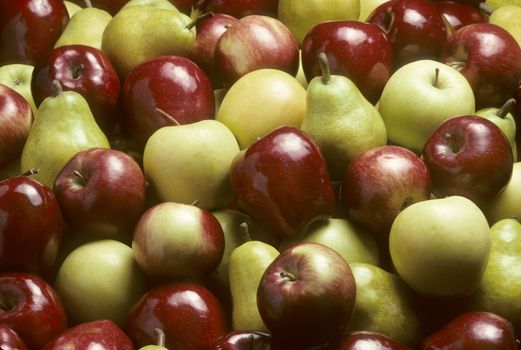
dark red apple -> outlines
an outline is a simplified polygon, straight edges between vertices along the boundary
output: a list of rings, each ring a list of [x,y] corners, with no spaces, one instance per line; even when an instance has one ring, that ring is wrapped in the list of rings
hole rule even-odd
[[[221,337],[211,349],[212,350],[270,350],[271,348],[270,343],[271,339],[271,335],[268,333],[252,330],[250,331],[232,331],[228,333]]]
[[[122,130],[143,146],[154,131],[163,126],[179,124],[186,124],[215,117],[215,100],[212,84],[203,70],[192,61],[184,57],[176,56],[158,56],[147,61],[134,68],[125,78],[122,91],[122,100],[125,112],[122,116],[121,123]]]
[[[33,97],[37,106],[46,98],[52,95],[52,80],[59,80],[64,91],[74,91],[79,93],[86,99],[98,125],[106,133],[110,132],[115,126],[118,120],[119,109],[120,83],[119,77],[108,57],[101,51],[93,47],[82,45],[66,45],[54,49],[49,53],[48,57],[37,64],[34,69],[31,84]]]
[[[485,118],[471,115],[465,115],[452,118],[440,124],[427,141],[422,153],[422,157],[432,176],[432,192],[438,197],[454,195],[459,195],[469,198],[479,205],[484,204],[499,193],[507,184],[511,178],[513,167],[513,154],[509,141],[499,127]]]
[[[134,350],[134,346],[131,339],[125,334],[123,330],[112,321],[108,320],[97,320],[89,322],[82,323],[67,329],[54,338],[44,346],[42,350],[62,350],[69,349],[73,350],[86,349],[113,350]]]
[[[55,261],[60,243],[63,229],[63,221],[60,209],[54,193],[51,189],[37,181],[25,176],[17,176],[0,181],[0,210],[2,217],[0,224],[0,242],[2,242],[2,248],[0,252],[0,272],[27,272],[39,274],[49,273]]]
[[[28,350],[25,344],[15,331],[3,324],[0,324],[0,349],[5,350]]]
[[[395,69],[413,61],[421,59],[431,59],[438,60],[443,46],[450,32],[450,27],[446,22],[439,8],[431,0],[390,0],[378,6],[371,14],[366,21],[375,24],[384,30],[387,34],[393,48],[393,60]]]
[[[164,284],[153,288],[146,293],[130,312],[126,325],[126,332],[138,347],[156,343],[155,328],[161,328],[165,335],[165,346],[169,349],[210,349],[221,337],[227,333],[226,315],[218,299],[205,286],[195,283],[184,282]]]
[[[515,118],[516,126],[516,145],[521,145],[521,79],[520,81],[517,90],[515,94],[516,106],[513,112],[514,118]],[[517,159],[521,159],[521,147],[519,148],[518,149],[518,155]],[[517,126],[518,124],[519,126],[518,128]]]
[[[473,311],[461,314],[437,331],[430,335],[423,341],[421,349],[424,350],[518,350],[519,343],[516,338],[513,326],[509,321],[498,315],[489,312]]]
[[[215,48],[214,57],[214,65],[225,85],[230,85],[247,73],[257,69],[270,68],[282,70],[292,75],[296,75],[299,65],[299,48],[296,39],[285,25],[277,19],[268,16],[258,15],[250,15],[240,19],[221,35]]]
[[[41,349],[46,343],[66,329],[67,325],[66,315],[60,300],[53,288],[44,280],[36,275],[24,273],[5,273],[0,275],[0,323],[13,329],[20,337],[29,349]]]
[[[0,168],[1,168],[12,162],[20,156],[32,125],[34,118],[30,105],[24,97],[14,90],[3,84],[0,84]]]
[[[335,350],[411,350],[409,347],[390,338],[383,334],[367,331],[357,331],[344,335],[341,339],[334,347]]]
[[[465,3],[447,0],[441,1],[435,1],[436,6],[440,9],[442,14],[451,26],[454,31],[466,25],[476,23],[485,23],[489,21],[486,15],[476,7]]]
[[[516,92],[521,78],[521,48],[512,35],[502,28],[491,23],[477,23],[462,27],[449,37],[444,46],[441,57],[441,61],[459,70],[468,80],[474,92],[476,100],[476,109],[488,107],[499,107]]]
[[[311,222],[331,216],[334,210],[336,202],[335,193],[328,174],[327,165],[318,148],[311,138],[298,128],[286,126],[282,126],[274,130],[251,145],[236,156],[231,166],[230,179],[233,193],[239,207],[257,221],[282,236],[295,236],[304,232]]]
[[[278,8],[278,0],[194,0],[194,7],[202,13],[207,12],[215,12],[228,14],[237,18],[241,18],[250,15],[265,15],[275,17],[277,16]]]
[[[97,236],[112,237],[124,234],[130,237],[134,226],[145,209],[144,208],[147,187],[145,177],[139,165],[131,156],[124,152],[112,149],[96,148],[91,148],[78,153],[69,160],[58,174],[54,186],[54,192],[63,214],[64,220],[71,228]]]
[[[69,16],[63,0],[17,0],[15,1],[0,1],[0,65],[11,63],[23,63],[33,65],[47,56],[58,39],[69,20]]]
[[[327,21],[317,25],[308,32],[303,41],[302,48],[302,64],[307,81],[322,74],[318,56],[322,52],[326,54],[332,74],[345,75],[353,81],[367,99],[372,103],[377,103],[384,86],[391,74],[393,63],[393,54],[392,47],[384,31],[374,24],[356,21]]]

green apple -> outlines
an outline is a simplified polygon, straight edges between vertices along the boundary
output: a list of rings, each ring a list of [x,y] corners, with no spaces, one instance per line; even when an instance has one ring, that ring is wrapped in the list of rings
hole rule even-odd
[[[107,25],[113,17],[108,12],[98,8],[92,7],[88,7],[80,10],[72,16],[54,46],[55,48],[67,45],[84,45],[93,47],[97,49],[101,49],[101,45],[103,33]]]
[[[360,13],[360,5],[364,0],[309,0],[305,1],[301,0],[279,0],[278,7],[278,18],[285,24],[295,37],[300,46],[308,31],[317,24],[321,22],[335,20],[358,20]]]
[[[426,141],[441,122],[458,115],[471,114],[475,113],[475,100],[473,91],[467,79],[457,70],[445,64],[432,60],[418,60],[403,66],[393,73],[384,87],[378,106],[381,115],[385,123],[390,143],[406,147],[420,154]]]
[[[16,64],[9,64],[0,66],[0,83],[1,83],[13,89],[22,95],[28,102],[33,110],[33,114],[36,114],[37,107],[36,106],[32,94],[31,86],[32,74],[34,66],[25,64]]]
[[[391,258],[397,272],[410,287],[422,295],[445,297],[467,296],[475,292],[482,280],[488,260],[490,249],[490,229],[486,217],[478,206],[469,199],[459,196],[450,196],[437,199],[432,199],[415,203],[407,207],[398,214],[391,227],[389,239],[389,247]]]
[[[360,3],[361,6],[360,11],[359,21],[365,22],[367,19],[374,9],[385,2],[389,1],[387,0],[361,0]]]
[[[146,291],[144,276],[134,259],[132,249],[123,243],[113,240],[100,240],[84,244],[75,249],[67,256],[58,270],[54,286],[66,310],[71,323],[80,323],[100,319],[109,319],[121,326],[125,323],[130,308]]]
[[[492,13],[489,18],[489,23],[497,25],[501,27],[511,34],[521,47],[521,2],[516,5],[512,4],[508,4],[502,5],[496,8]]]
[[[234,158],[239,151],[239,146],[232,132],[221,122],[214,120],[204,120],[195,123],[163,127],[155,131],[148,140],[145,146],[143,154],[143,163],[145,175],[162,200],[190,204],[197,202],[200,208],[211,210],[223,208],[231,198],[231,190],[228,179],[229,169]]]
[[[509,182],[502,192],[492,199],[484,210],[484,211],[491,226],[500,220],[513,217],[521,217],[521,162],[516,162],[513,166],[513,170],[511,178]]]

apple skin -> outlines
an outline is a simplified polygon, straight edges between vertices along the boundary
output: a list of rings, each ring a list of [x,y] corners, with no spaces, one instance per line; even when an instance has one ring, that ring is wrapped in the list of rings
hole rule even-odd
[[[2,141],[0,144],[0,169],[15,160],[20,156],[29,133],[29,130],[34,120],[34,116],[31,108],[28,102],[19,93],[5,85],[0,83],[0,138]]]
[[[156,343],[156,339],[154,329],[160,326],[165,334],[165,347],[169,349],[210,349],[220,337],[224,336],[227,332],[226,315],[219,300],[205,287],[201,284],[189,282],[163,284],[150,289],[136,304],[130,312],[127,321],[125,329],[127,333],[138,347]]]
[[[474,23],[485,23],[488,21],[487,16],[476,7],[470,5],[463,2],[459,2],[447,0],[440,1],[434,1],[435,5],[440,9],[442,14],[446,19],[453,29],[456,30],[466,25]]]
[[[222,13],[230,15],[237,18],[241,18],[250,15],[265,15],[275,17],[277,16],[278,8],[278,0],[194,0],[194,7],[202,13],[207,12]]]
[[[391,145],[385,145],[365,152],[348,164],[345,171],[341,186],[341,196],[348,217],[374,233],[388,234],[393,221],[400,211],[406,206],[416,202],[429,199],[431,192],[431,176],[428,168],[421,158],[415,153],[404,147]]]
[[[109,133],[115,126],[117,122],[121,86],[119,76],[106,55],[100,50],[90,46],[82,45],[65,45],[52,50],[46,58],[34,66],[31,82],[31,89],[33,97],[37,106],[46,98],[52,95],[52,80],[59,80],[64,91],[74,91],[79,93],[86,99],[98,125],[105,133]]]
[[[130,237],[134,226],[145,209],[145,202],[147,185],[145,177],[138,163],[129,154],[113,149],[91,148],[78,153],[68,161],[57,176],[54,186],[54,192],[62,211],[65,222],[74,229],[90,234],[111,237],[127,233]]]
[[[443,62],[459,70],[468,80],[474,92],[476,100],[476,110],[488,107],[499,107],[516,92],[521,80],[521,49],[512,35],[502,28],[491,23],[475,23],[463,27],[454,32],[446,41],[440,59]]]
[[[192,61],[184,57],[171,55],[169,56],[159,56],[142,63],[129,72],[124,81],[121,98],[124,106],[124,112],[120,121],[123,132],[129,135],[143,146],[154,131],[164,126],[180,124],[186,124],[215,117],[215,99],[212,84],[203,70]],[[167,113],[171,118],[158,111],[158,108]]]
[[[432,176],[432,193],[438,197],[457,195],[467,197],[480,206],[484,205],[504,189],[512,176],[513,166],[513,154],[509,141],[499,127],[487,119],[472,115],[465,115],[452,118],[442,123],[433,133],[426,143],[422,153],[422,157]]]
[[[299,243],[285,250],[271,263],[265,271],[260,281],[257,293],[257,305],[262,319],[274,338],[293,345],[302,346],[313,346],[322,345],[341,335],[351,318],[354,309],[356,293],[356,286],[354,277],[349,266],[341,256],[333,249],[318,243]]]
[[[334,190],[330,181],[326,163],[318,148],[311,138],[298,128],[286,126],[282,126],[274,130],[260,139],[238,154],[232,163],[230,171],[230,181],[235,198],[239,207],[255,220],[278,233],[282,237],[288,237],[300,235],[305,231],[311,222],[331,216],[335,208],[336,198]]]
[[[0,255],[0,272],[26,272],[45,275],[50,272],[56,258],[62,235],[64,225],[60,208],[52,189],[26,176],[17,176],[0,181],[0,208],[3,218],[0,227],[0,240],[2,244],[2,249]]]
[[[229,86],[246,74],[255,70],[266,68],[280,69],[293,76],[297,75],[299,64],[299,48],[296,39],[285,25],[277,19],[268,16],[258,15],[250,15],[240,19],[220,36],[214,51],[214,65],[225,85]]]
[[[0,65],[12,63],[21,63],[34,65],[37,62],[45,58],[51,50],[58,39],[69,20],[69,16],[63,0],[18,0],[16,1],[4,1],[0,2],[0,34],[2,39],[0,42]]]
[[[339,350],[411,350],[409,347],[390,338],[383,334],[367,331],[356,331],[344,335],[332,349]]]
[[[271,349],[270,344],[271,339],[271,335],[268,333],[257,331],[251,330],[253,331],[231,331],[220,338],[213,347],[210,348],[210,350],[267,350]]]
[[[0,275],[0,323],[13,329],[20,337],[29,349],[40,349],[50,340],[66,329],[67,325],[67,320],[63,306],[58,296],[52,287],[44,280],[36,275],[25,273],[5,273]]]
[[[134,350],[134,346],[131,339],[127,336],[121,328],[111,321],[102,319],[84,323],[68,328],[45,345],[42,350],[85,349],[95,348],[102,350]]]
[[[437,331],[427,337],[422,344],[421,350],[489,350],[493,349],[502,350],[514,350],[518,349],[518,342],[515,336],[514,328],[510,322],[502,317],[490,312],[474,311],[461,314]]]
[[[28,350],[25,344],[23,341],[14,330],[3,324],[0,324],[0,348],[4,350]]]
[[[312,78],[323,75],[318,58],[319,53],[325,52],[329,62],[331,73],[346,76],[352,80],[362,93],[371,103],[376,104],[385,84],[390,76],[393,66],[393,52],[391,44],[385,32],[379,27],[374,24],[356,21],[330,21],[320,23],[311,29],[304,38],[302,45],[302,65],[308,83]]]

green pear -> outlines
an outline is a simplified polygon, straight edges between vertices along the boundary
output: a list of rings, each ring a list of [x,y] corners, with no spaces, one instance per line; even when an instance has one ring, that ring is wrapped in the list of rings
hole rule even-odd
[[[489,23],[494,24],[501,27],[511,34],[520,46],[521,48],[521,2],[516,5],[512,4],[508,4],[502,5],[496,8],[489,17]]]
[[[437,199],[431,199],[411,204],[398,214],[391,227],[389,239],[389,249],[393,265],[400,276],[410,287],[420,294],[429,296],[446,297],[468,296],[476,291],[482,279],[488,260],[490,249],[490,228],[484,214],[476,204],[467,198],[459,196],[450,196]]]
[[[491,226],[500,220],[513,217],[521,217],[521,201],[518,199],[521,198],[521,162],[516,162],[513,166],[512,176],[506,187],[497,196],[490,200],[488,204],[484,209],[485,214]]]
[[[310,81],[307,91],[307,110],[301,128],[305,132],[316,142],[327,162],[332,180],[342,180],[345,168],[350,161],[367,150],[387,144],[387,136],[385,124],[378,111],[362,94],[353,82],[346,77],[339,75],[330,75],[329,66],[325,54],[319,54],[323,74],[322,77],[315,77]]]
[[[521,329],[521,305],[520,301],[521,281],[521,223],[516,219],[507,218],[496,222],[491,228],[491,248],[489,260],[481,285],[471,298],[469,306],[471,310],[489,311],[504,317],[511,321],[516,329]]]
[[[359,263],[350,263],[350,267],[355,279],[357,288],[354,312],[348,328],[351,331],[369,331],[381,333],[410,346],[416,344],[421,336],[421,322],[415,307],[415,294],[403,281],[400,277],[371,264]]]
[[[82,9],[82,7],[71,1],[65,0],[64,3],[66,7],[69,18],[70,18],[77,12]]]
[[[215,120],[203,120],[191,124],[168,126],[163,127],[155,131],[148,140],[144,148],[143,157],[144,172],[148,180],[155,188],[161,200],[190,204],[197,201],[199,207],[209,210],[221,209],[231,198],[231,189],[228,178],[230,166],[234,158],[239,153],[239,146],[232,132],[223,124]]]
[[[131,0],[129,1],[123,5],[121,9],[126,9],[130,7],[137,6],[150,6],[158,8],[169,9],[178,10],[173,3],[172,3],[168,0]]]
[[[521,0],[486,0],[485,3],[487,5],[493,9],[496,9],[502,6],[509,5],[513,5],[520,6],[521,8]]]
[[[21,155],[21,172],[34,168],[39,169],[33,178],[52,188],[56,177],[65,164],[77,153],[83,150],[95,147],[110,148],[109,141],[97,124],[87,102],[82,95],[73,91],[63,91],[57,82],[53,82],[54,90],[52,95],[48,97],[40,104]]]
[[[268,331],[260,315],[257,305],[257,290],[261,279],[264,273],[267,268],[279,254],[279,251],[270,245],[259,241],[250,241],[241,245],[233,250],[230,256],[229,265],[229,280],[232,303],[232,328],[235,330],[247,330]]]
[[[108,12],[98,8],[92,7],[88,7],[80,10],[72,16],[54,46],[55,48],[67,45],[84,45],[93,47],[97,49],[101,49],[101,45],[103,33],[107,25],[113,17]]]
[[[36,115],[37,108],[34,101],[32,94],[31,86],[32,74],[34,66],[26,64],[16,64],[9,64],[0,66],[0,83],[1,83],[13,89],[22,95],[27,101],[31,107],[32,111]]]
[[[122,78],[136,66],[151,58],[161,55],[175,55],[186,56],[190,51],[195,39],[195,27],[191,26],[192,19],[174,8],[169,9],[153,6],[141,5],[143,6],[131,6],[119,11],[108,24],[103,34],[101,50],[106,54]]]
[[[331,218],[326,221],[318,221],[312,224],[304,235],[296,238],[289,238],[284,240],[279,247],[280,251],[284,250],[297,243],[309,242],[320,243],[333,249],[342,256],[348,264],[355,262],[366,263],[375,265],[379,265],[379,256],[378,247],[375,238],[367,231],[345,219],[339,218]]]

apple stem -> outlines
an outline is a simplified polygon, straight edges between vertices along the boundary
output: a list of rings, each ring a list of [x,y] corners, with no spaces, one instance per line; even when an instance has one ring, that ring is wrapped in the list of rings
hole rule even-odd
[[[192,21],[185,27],[187,30],[191,30],[194,26],[195,27],[201,22],[205,19],[210,17],[214,16],[214,13],[210,11],[202,14],[197,17]]]
[[[88,8],[92,8],[93,6],[91,0],[84,0],[85,7]]]
[[[190,204],[193,206],[198,206],[199,204],[199,200],[195,199],[197,200],[195,200]]]
[[[79,170],[74,170],[73,173],[73,175],[79,178],[82,184],[82,185],[86,185],[87,181],[85,177],[83,175]]]
[[[55,79],[51,81],[51,96],[54,97],[55,97],[63,93],[63,88],[59,80]]]
[[[154,333],[156,337],[156,345],[163,347],[165,346],[165,334],[163,330],[159,328],[155,328],[154,331]]]
[[[251,237],[249,230],[249,226],[247,222],[242,222],[239,226],[240,229],[244,240],[246,242],[248,242],[252,240]]]
[[[517,103],[515,98],[509,98],[498,111],[497,114],[497,116],[503,119],[509,113],[510,113],[514,105]]]
[[[436,88],[438,86],[439,80],[440,69],[439,68],[435,68],[435,76],[433,84]]]
[[[172,116],[160,108],[158,107],[156,107],[156,111],[157,111],[166,117],[173,122],[176,126],[180,126],[181,124]]]
[[[453,135],[447,132],[444,136],[448,142],[451,150],[455,153],[459,152],[460,148],[453,136]]]
[[[494,8],[493,8],[489,5],[484,2],[486,1],[481,1],[483,2],[480,2],[478,7],[480,11],[484,13],[485,15],[489,16],[494,12]]]
[[[280,272],[280,274],[281,278],[287,278],[289,281],[294,282],[297,280],[296,276],[288,272],[284,271]]]
[[[39,170],[38,168],[32,168],[22,173],[21,176],[29,176],[33,175],[38,174]]]
[[[327,56],[325,53],[321,52],[318,56],[322,74],[322,80],[323,84],[327,85],[330,82],[331,78],[331,74],[330,67]]]

